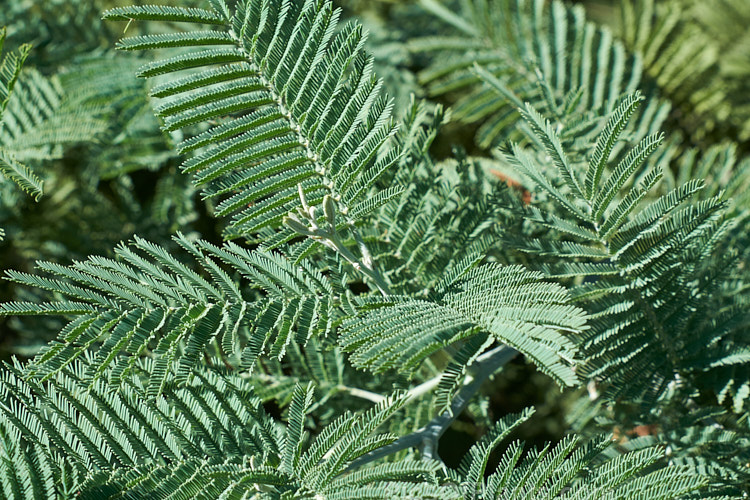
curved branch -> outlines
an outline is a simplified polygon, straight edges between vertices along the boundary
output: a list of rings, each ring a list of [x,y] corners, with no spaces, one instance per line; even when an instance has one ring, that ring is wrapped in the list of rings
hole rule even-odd
[[[416,447],[421,448],[423,456],[438,460],[438,446],[439,440],[456,419],[466,408],[483,383],[519,353],[515,348],[504,345],[491,350],[477,358],[469,369],[473,374],[471,381],[456,394],[449,409],[436,417],[425,426],[417,431],[402,437],[390,444],[374,450],[352,462],[347,470],[352,470],[371,462],[405,449]]]

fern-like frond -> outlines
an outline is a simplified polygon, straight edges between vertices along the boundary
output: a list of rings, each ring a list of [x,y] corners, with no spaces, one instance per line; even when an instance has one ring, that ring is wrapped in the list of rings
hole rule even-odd
[[[252,393],[249,384],[238,377],[223,377],[206,370],[197,370],[187,385],[178,387],[171,383],[165,386],[161,396],[151,404],[142,404],[147,390],[137,377],[129,377],[116,393],[102,380],[90,386],[82,377],[89,369],[89,360],[76,362],[43,383],[27,380],[20,365],[5,365],[0,383],[3,400],[0,424],[4,438],[13,445],[5,450],[20,458],[19,462],[1,461],[0,474],[9,480],[2,486],[14,492],[8,498],[40,498],[37,492],[60,487],[61,482],[81,483],[91,472],[150,464],[150,467],[176,463],[196,457],[253,455],[261,459],[278,456],[281,436]],[[157,367],[149,361],[140,366],[147,374]],[[56,458],[61,454],[67,458],[61,462]]]
[[[11,99],[11,94],[21,72],[23,65],[31,50],[31,45],[22,45],[17,53],[13,52],[2,54],[7,30],[3,25],[0,29],[0,55],[2,59],[0,63],[0,130],[2,130],[3,124],[5,118],[4,113]],[[11,179],[24,191],[38,199],[43,191],[43,183],[28,167],[17,161],[11,153],[3,147],[5,141],[0,137],[0,173]]]
[[[61,85],[65,92],[65,105],[69,108],[90,110],[97,117],[107,122],[108,128],[97,136],[97,143],[89,150],[94,156],[88,159],[90,168],[95,170],[103,180],[117,178],[138,170],[156,171],[167,163],[176,161],[177,154],[171,146],[169,137],[160,130],[160,125],[152,110],[152,101],[147,94],[148,88],[147,82],[133,78],[132,75],[143,62],[112,51],[108,51],[99,55],[91,56],[78,62],[74,68],[67,69],[57,74]],[[190,186],[189,179],[183,179],[176,176],[162,176],[159,182]],[[181,201],[178,197],[186,195],[175,195],[175,204]]]
[[[750,473],[746,465],[749,459],[750,429],[747,415],[733,415],[721,408],[703,407],[691,410],[680,408],[672,418],[662,420],[661,424],[653,435],[635,438],[622,444],[622,450],[640,450],[655,443],[668,447],[670,452],[669,461],[678,466],[692,470],[708,478],[709,486],[704,494],[704,498],[713,498],[738,497],[743,495],[750,481]]]
[[[534,413],[534,409],[525,409],[521,414],[510,414],[497,421],[492,429],[487,432],[478,442],[474,444],[464,456],[455,473],[465,498],[471,498],[477,496],[477,487],[485,482],[485,472],[490,455],[500,442],[508,436],[514,429],[528,420]],[[492,493],[481,488],[480,490],[483,497],[492,498]]]
[[[558,127],[556,137],[569,148],[586,144],[601,128],[598,118],[612,111],[622,95],[633,93],[640,84],[642,67],[641,56],[636,52],[629,53],[608,29],[596,26],[587,20],[582,6],[569,6],[560,1],[474,0],[460,3],[460,10],[449,9],[439,1],[420,1],[425,9],[453,27],[455,35],[425,37],[410,42],[415,50],[433,55],[432,64],[419,75],[431,94],[455,99],[454,116],[463,122],[480,124],[476,139],[483,148],[498,145],[509,139],[517,140],[529,130],[517,126],[518,110],[523,110],[522,102],[529,101]],[[668,114],[669,106],[653,97],[638,121],[629,124],[636,140],[658,127]]]
[[[743,75],[748,71],[747,46],[750,40],[745,28],[750,20],[750,16],[742,0],[715,0],[704,2],[677,0],[658,2],[651,0],[624,0],[619,3],[621,20],[618,24],[618,35],[628,49],[642,54],[644,74],[654,81],[662,95],[670,99],[682,116],[678,126],[695,141],[705,141],[709,136],[744,142],[750,135],[750,106],[746,96],[749,87]]]
[[[522,251],[546,257],[543,269],[550,275],[561,277],[584,276],[584,283],[574,289],[572,296],[592,314],[591,329],[584,333],[582,346],[588,361],[579,373],[609,381],[609,396],[652,400],[662,394],[670,382],[685,377],[701,377],[711,369],[699,359],[723,360],[734,365],[726,348],[731,345],[735,352],[743,352],[747,347],[738,334],[743,323],[735,307],[725,303],[712,309],[708,304],[736,264],[731,253],[720,259],[717,244],[730,234],[731,221],[725,219],[728,205],[720,193],[701,200],[696,197],[703,185],[699,180],[690,180],[655,200],[650,194],[662,175],[645,162],[662,141],[659,135],[646,136],[617,162],[611,162],[613,146],[621,137],[639,99],[639,94],[624,98],[611,114],[589,158],[580,162],[575,170],[586,172],[585,196],[577,195],[572,188],[563,190],[561,176],[543,157],[514,144],[509,161],[538,186],[538,190],[560,208],[547,212],[536,210],[530,218],[553,230],[540,240],[517,239]],[[713,321],[733,323],[731,328],[715,330]],[[540,144],[544,144],[546,133],[536,126]],[[714,352],[709,356],[705,346]]]
[[[399,152],[385,145],[395,130],[389,101],[379,93],[381,85],[372,75],[372,58],[363,51],[364,36],[361,27],[352,23],[337,29],[339,14],[328,2],[312,0],[301,2],[252,2],[238,2],[232,12],[224,1],[213,2],[210,9],[182,9],[151,6],[118,8],[105,13],[105,19],[146,19],[213,24],[216,29],[124,38],[120,43],[121,50],[189,47],[193,50],[143,66],[139,76],[149,77],[191,70],[153,89],[152,95],[165,100],[155,109],[164,122],[165,130],[172,131],[207,122],[199,134],[188,137],[178,145],[182,152],[198,152],[184,163],[183,170],[194,174],[195,183],[203,187],[205,196],[216,200],[216,216],[234,215],[227,236],[253,235],[268,227],[279,227],[285,215],[301,205],[296,188],[301,185],[311,204],[318,204],[326,193],[332,195],[340,212],[351,220],[363,210],[354,209],[380,175],[398,160]],[[282,239],[289,239],[294,234],[287,228]]]
[[[662,399],[646,413],[623,412],[600,398],[594,399],[585,398],[571,416],[577,432],[605,435],[614,430],[614,446],[605,451],[608,456],[616,456],[620,453],[643,452],[654,445],[664,448],[666,452],[653,464],[657,467],[676,466],[702,476],[707,483],[705,487],[685,498],[741,498],[750,483],[750,473],[746,466],[749,456],[748,445],[750,437],[747,414],[734,413],[724,408],[707,405],[685,404],[679,394],[693,389],[685,387],[676,389],[672,397]]]
[[[558,285],[543,282],[541,273],[530,272],[519,266],[503,266],[488,264],[472,270],[451,285],[445,292],[430,299],[418,299],[394,296],[382,301],[375,301],[358,316],[344,323],[339,342],[344,349],[353,353],[350,359],[355,366],[366,368],[376,373],[394,369],[406,371],[414,370],[427,356],[448,345],[484,331],[490,333],[495,340],[513,347],[531,359],[538,367],[562,385],[574,385],[577,380],[571,368],[576,352],[573,341],[567,336],[579,334],[585,327],[585,316],[581,310],[568,304],[567,292]]]
[[[12,52],[3,54],[3,49],[7,33],[7,27],[3,26],[0,29],[0,56],[2,56],[0,63],[0,115],[1,117],[8,103],[12,91],[22,67],[31,50],[31,45],[25,44],[19,48],[18,53]]]
[[[448,284],[480,261],[497,242],[503,229],[512,227],[521,220],[521,201],[504,185],[490,182],[477,163],[460,156],[455,160],[436,162],[429,152],[443,122],[448,119],[440,105],[432,108],[427,103],[412,99],[395,139],[404,153],[398,169],[392,175],[384,179],[383,185],[404,186],[403,190],[374,214],[370,227],[362,227],[361,231],[374,259],[390,283],[392,292],[406,294],[412,293],[424,295],[429,291]],[[375,200],[379,194],[389,192],[378,187],[370,196]]]
[[[38,201],[43,193],[43,180],[38,177],[30,168],[16,160],[8,151],[0,146],[0,173],[14,182],[24,191],[28,194],[32,196]]]
[[[512,430],[529,419],[534,412],[527,409],[522,414],[511,414],[498,421],[488,433],[467,452],[457,469],[448,471],[448,475],[460,487],[463,499],[558,499],[594,500],[598,498],[641,498],[669,500],[694,492],[705,485],[705,480],[699,472],[685,466],[662,466],[658,468],[653,466],[664,454],[663,450],[653,447],[616,456],[605,461],[603,453],[612,443],[603,439],[585,446],[577,436],[568,436],[555,446],[548,445],[540,450],[533,448],[524,454],[523,443],[517,441],[510,444],[501,456],[496,471],[490,474],[485,471],[491,453]]]
[[[341,500],[360,498],[379,500],[402,499],[458,499],[451,488],[420,481],[420,477],[434,472],[435,467],[428,468],[421,462],[399,462],[398,466],[390,465],[372,468],[369,475],[358,473],[356,477],[332,482],[332,487],[316,490],[294,482],[294,478],[280,472],[274,468],[257,464],[251,459],[215,459],[201,460],[191,459],[172,466],[153,467],[145,466],[94,475],[85,485],[80,498],[94,500],[124,494],[131,498],[168,499],[177,494],[185,498],[208,500],[219,498],[241,498],[249,494],[259,498],[323,498]],[[410,475],[414,481],[406,480]]]
[[[285,432],[274,437],[280,448],[250,455],[229,455],[222,458],[193,457],[159,466],[144,466],[110,468],[91,475],[81,487],[83,498],[108,498],[112,495],[124,493],[132,497],[165,498],[178,494],[192,498],[229,498],[253,492],[264,493],[273,497],[316,498],[371,498],[375,499],[408,498],[458,498],[453,489],[427,480],[439,470],[438,462],[406,460],[398,463],[373,466],[348,474],[343,473],[350,462],[373,448],[394,440],[389,436],[371,436],[375,430],[404,404],[405,398],[396,396],[387,399],[366,413],[357,415],[346,414],[322,429],[318,437],[308,446],[304,426],[307,411],[313,398],[311,385],[306,388],[297,386],[289,411],[290,419]]]
[[[105,129],[106,123],[97,116],[96,110],[68,102],[58,77],[45,77],[38,71],[29,68],[20,74],[2,117],[2,126],[0,130],[0,146],[17,160],[23,162],[61,158],[64,146],[93,140]]]
[[[2,481],[0,488],[3,498],[16,499],[55,498],[57,490],[55,482],[56,464],[52,464],[52,458],[38,445],[25,447],[17,441],[15,433],[8,433],[2,424],[0,424],[0,438],[2,442],[0,446],[0,477]]]
[[[665,172],[665,184],[671,189],[692,179],[705,179],[705,186],[700,195],[704,199],[724,192],[726,197],[731,197],[734,203],[730,209],[731,213],[745,220],[750,210],[750,157],[742,157],[736,143],[724,142],[704,149],[692,148],[680,156],[674,172],[669,171]]]
[[[155,367],[150,377],[148,395],[154,396],[163,390],[172,367],[177,368],[177,382],[185,381],[210,343],[217,342],[226,356],[243,368],[251,368],[259,355],[266,351],[281,358],[290,342],[304,343],[314,333],[328,331],[333,317],[332,291],[322,273],[310,267],[294,265],[277,254],[261,250],[249,251],[234,244],[217,247],[203,241],[193,242],[180,235],[174,239],[196,262],[196,271],[159,246],[137,237],[130,246],[122,245],[116,249],[118,260],[96,257],[67,266],[41,261],[38,267],[52,276],[48,277],[9,271],[7,277],[17,282],[60,294],[61,299],[45,303],[12,302],[0,305],[1,315],[63,315],[75,318],[61,331],[59,339],[36,358],[29,372],[48,378],[89,350],[97,353],[84,378],[93,383],[106,372],[112,384],[134,368],[139,357],[145,355],[154,358]],[[242,274],[256,291],[243,292],[228,273]]]

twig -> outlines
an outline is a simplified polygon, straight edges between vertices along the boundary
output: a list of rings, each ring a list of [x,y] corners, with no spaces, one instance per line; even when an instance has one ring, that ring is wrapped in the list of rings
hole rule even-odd
[[[342,385],[338,385],[336,388],[353,396],[369,400],[375,403],[379,403],[387,399],[385,396],[369,391]],[[439,375],[419,385],[408,391],[406,398],[410,400],[412,399],[416,399],[435,388],[439,383],[441,376]]]
[[[360,457],[351,463],[347,470],[352,470],[366,464],[405,449],[416,447],[421,448],[423,456],[434,459],[438,459],[438,444],[441,437],[454,421],[466,408],[473,397],[477,393],[484,382],[517,355],[518,351],[511,347],[503,345],[492,350],[478,357],[469,369],[473,374],[473,379],[458,392],[454,398],[449,409],[436,417],[422,428],[408,435],[402,437],[390,444],[372,451]]]
[[[386,400],[386,397],[376,393],[369,391],[343,385],[337,385],[336,389],[349,394],[353,396],[368,400],[374,403],[380,403]]]
[[[443,374],[434,377],[408,391],[407,396],[410,399],[416,399],[429,392],[433,389],[438,386]]]
[[[336,218],[337,212],[334,200],[329,194],[325,196],[322,204],[327,224],[327,228],[319,227],[316,215],[317,207],[308,205],[303,189],[298,185],[299,194],[302,207],[296,213],[290,213],[284,220],[285,225],[300,234],[307,236],[336,251],[356,269],[372,280],[383,296],[387,296],[391,294],[389,286],[384,278],[375,266],[370,252],[356,228],[352,224],[351,229],[360,250],[362,258],[357,258],[352,251],[345,246],[336,229]]]

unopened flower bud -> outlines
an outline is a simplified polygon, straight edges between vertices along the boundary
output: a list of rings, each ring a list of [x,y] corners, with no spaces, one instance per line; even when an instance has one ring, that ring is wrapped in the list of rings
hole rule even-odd
[[[336,209],[335,204],[333,200],[330,195],[325,195],[323,201],[323,205],[324,213],[327,219],[327,220],[331,227],[335,227]]]
[[[302,223],[293,213],[288,216],[283,218],[283,222],[286,226],[298,233],[308,236],[312,234],[307,226]]]
[[[301,184],[298,184],[298,191],[300,200],[302,205],[305,210],[309,209],[305,194],[304,192]]]

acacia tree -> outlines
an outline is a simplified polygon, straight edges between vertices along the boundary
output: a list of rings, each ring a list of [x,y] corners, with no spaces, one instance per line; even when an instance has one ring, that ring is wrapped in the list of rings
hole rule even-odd
[[[688,498],[740,496],[747,481],[747,367],[746,206],[730,203],[747,181],[748,163],[724,162],[725,176],[711,184],[685,174],[711,171],[710,154],[697,159],[659,131],[670,107],[657,86],[641,81],[641,58],[564,3],[465,0],[457,12],[431,0],[421,2],[423,12],[447,23],[444,32],[411,41],[411,50],[432,57],[419,79],[433,95],[461,94],[454,108],[458,120],[482,123],[475,140],[481,146],[503,145],[490,157],[470,157],[460,150],[440,161],[429,152],[448,116],[441,106],[413,98],[396,110],[375,75],[363,28],[357,22],[339,23],[341,13],[327,0],[210,0],[201,8],[146,5],[110,9],[104,19],[154,25],[154,32],[121,38],[119,50],[157,50],[157,57],[142,64],[136,75],[154,81],[148,91],[161,127],[183,159],[178,177],[190,177],[223,227],[223,244],[176,232],[171,249],[137,236],[115,248],[113,256],[91,256],[68,265],[38,261],[36,274],[9,269],[8,280],[47,292],[41,301],[17,300],[0,304],[0,315],[64,317],[58,336],[29,361],[6,363],[0,379],[1,488],[7,498]],[[534,410],[490,419],[479,388],[520,356],[563,388],[588,387],[570,420],[572,433],[557,444],[527,451],[519,440],[506,447],[495,470],[487,470],[491,452]],[[3,172],[32,194],[42,194],[42,181],[18,160],[18,131],[29,129],[24,110],[46,104],[41,78],[24,93],[15,88],[27,48],[2,60]],[[443,464],[438,448],[440,438],[462,413],[490,426],[455,469]],[[680,177],[675,178],[663,162],[681,157]],[[627,440],[622,434],[648,425],[649,435]],[[62,112],[63,105],[38,115],[38,124]],[[278,415],[263,406],[275,401]]]

